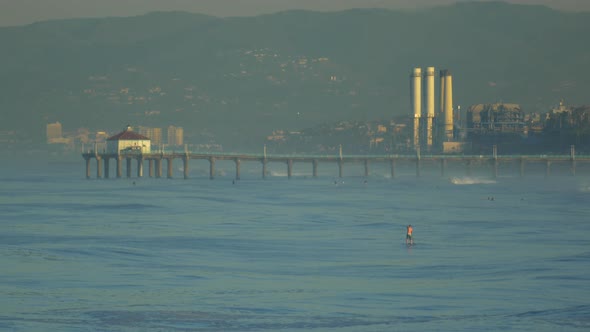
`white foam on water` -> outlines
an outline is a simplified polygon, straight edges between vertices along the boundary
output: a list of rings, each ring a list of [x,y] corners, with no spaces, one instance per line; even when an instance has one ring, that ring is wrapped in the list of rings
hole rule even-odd
[[[494,184],[498,181],[485,178],[469,177],[452,177],[448,180],[452,183],[458,185],[465,185],[484,184]]]

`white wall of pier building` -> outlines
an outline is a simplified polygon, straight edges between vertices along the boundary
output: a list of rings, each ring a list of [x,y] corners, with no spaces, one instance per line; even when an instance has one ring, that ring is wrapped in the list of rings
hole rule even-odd
[[[114,154],[123,153],[128,151],[138,153],[151,153],[151,142],[149,138],[139,134],[132,131],[131,127],[126,127],[128,128],[124,131],[107,139],[107,148],[106,146],[107,153]]]
[[[118,140],[116,141],[107,141],[107,153],[118,154],[116,153],[121,152],[128,148],[132,151],[135,151],[143,153],[150,153],[151,149],[150,140]]]

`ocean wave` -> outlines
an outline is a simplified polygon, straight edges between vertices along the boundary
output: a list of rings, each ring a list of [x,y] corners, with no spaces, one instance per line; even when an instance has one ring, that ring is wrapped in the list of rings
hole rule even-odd
[[[158,207],[156,205],[140,203],[112,203],[108,204],[60,204],[54,207],[59,208],[75,210],[107,210],[111,211],[128,210],[132,210],[136,211],[149,209]]]
[[[565,326],[580,328],[586,328],[590,326],[590,319],[588,318],[590,313],[590,305],[579,305],[561,308],[544,310],[536,310],[524,312],[512,315],[519,318],[529,318],[547,321],[562,327]]]
[[[497,181],[483,178],[463,177],[452,177],[448,180],[452,183],[458,185],[463,185],[484,184],[495,184],[496,182]]]
[[[156,206],[151,204],[133,203],[122,203],[118,204],[107,204],[91,206],[94,208],[99,209],[120,210],[135,210],[142,209],[155,208]]]
[[[0,204],[2,208],[10,209],[20,211],[24,209],[47,208],[59,210],[135,210],[143,210],[157,207],[156,205],[139,203],[126,203],[104,204],[88,204],[66,203],[61,203],[57,204],[53,203],[45,203],[36,202],[32,203],[12,203]]]
[[[59,260],[57,256],[39,250],[27,248],[21,248],[17,247],[15,248],[0,248],[0,257],[10,257],[10,256],[23,258],[48,260],[52,261]]]

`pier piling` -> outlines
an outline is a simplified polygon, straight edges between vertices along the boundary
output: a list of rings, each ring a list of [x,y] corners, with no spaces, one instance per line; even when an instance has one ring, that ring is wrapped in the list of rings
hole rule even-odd
[[[235,164],[235,178],[236,180],[240,180],[240,170],[241,162],[239,158],[235,158],[234,160]]]
[[[495,145],[493,145],[493,166],[492,164],[493,169],[493,173],[492,175],[494,179],[497,179],[498,175],[498,161],[497,150],[497,146]]]
[[[91,172],[90,162],[90,158],[89,157],[85,157],[86,167],[86,177],[88,180],[91,176],[90,172]]]
[[[108,157],[104,157],[104,175],[105,179],[108,179],[109,177],[109,162],[110,158],[107,156]]]
[[[570,147],[570,159],[571,175],[574,176],[575,176],[576,172],[576,168],[575,153],[575,147],[576,146],[572,145]]]
[[[102,157],[96,156],[96,160],[97,170],[96,169],[97,174],[97,178],[99,178],[99,180],[102,176],[101,158]]]
[[[116,160],[116,176],[117,178],[121,178],[122,176],[122,159],[121,155],[117,155]]]
[[[292,159],[288,159],[287,162],[287,170],[288,178],[290,179],[292,177],[293,161]]]
[[[353,155],[343,156],[341,151],[336,155],[266,155],[225,153],[162,153],[121,153],[115,154],[91,152],[81,154],[85,162],[85,178],[90,178],[93,171],[91,161],[94,157],[96,165],[96,178],[110,178],[110,160],[115,158],[117,179],[122,177],[123,159],[126,159],[126,177],[131,178],[132,160],[137,161],[136,177],[143,177],[144,161],[148,161],[149,177],[161,178],[164,168],[162,164],[165,158],[167,165],[167,177],[172,179],[174,172],[173,164],[175,159],[182,159],[184,179],[188,179],[190,172],[190,159],[209,160],[209,178],[214,179],[216,174],[215,167],[216,160],[232,160],[235,164],[235,179],[241,179],[241,161],[260,161],[262,165],[262,178],[266,178],[268,174],[268,162],[279,162],[287,164],[287,175],[290,179],[293,175],[293,164],[299,162],[311,162],[313,178],[318,177],[319,162],[336,163],[338,168],[338,178],[344,177],[344,163],[359,164],[364,165],[364,177],[370,176],[371,170],[371,163],[390,163],[392,180],[396,175],[396,162],[400,161],[406,164],[415,164],[416,177],[421,177],[422,168],[440,162],[440,174],[444,177],[448,172],[448,162],[460,165],[465,165],[467,175],[472,176],[472,167],[485,168],[491,167],[491,174],[495,179],[500,175],[502,163],[511,164],[520,171],[520,176],[524,177],[526,163],[545,164],[545,176],[551,176],[551,164],[568,165],[570,170],[565,173],[575,176],[580,164],[590,164],[590,155],[575,155],[573,146],[569,155],[518,155],[498,156],[495,148],[493,156],[471,155],[429,155],[421,156],[418,150],[416,154],[396,155]],[[426,161],[424,165],[422,158]]]
[[[209,176],[211,180],[214,179],[215,175],[215,158],[211,157],[209,159],[210,165],[210,169]]]
[[[143,177],[143,159],[140,155],[136,160],[137,160],[137,177],[139,178]]]
[[[190,159],[187,153],[183,157],[183,173],[184,179],[188,179],[189,177],[189,161]]]
[[[312,173],[314,178],[317,178],[318,176],[318,167],[319,161],[317,159],[313,159],[312,164],[312,169],[313,167]]]
[[[126,160],[126,174],[127,178],[130,178],[131,176],[131,158],[127,157]]]
[[[171,158],[166,158],[167,162],[167,177],[168,179],[172,179],[173,177],[173,159]]]
[[[156,178],[161,178],[163,173],[163,167],[162,158],[158,158],[157,160],[156,158]]]

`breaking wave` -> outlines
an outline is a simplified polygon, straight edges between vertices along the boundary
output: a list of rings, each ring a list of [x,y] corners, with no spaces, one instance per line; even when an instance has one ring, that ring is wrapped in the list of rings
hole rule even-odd
[[[452,183],[458,185],[463,185],[484,184],[494,184],[497,182],[494,180],[486,179],[482,178],[462,177],[452,177],[448,180]]]

